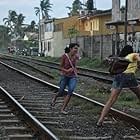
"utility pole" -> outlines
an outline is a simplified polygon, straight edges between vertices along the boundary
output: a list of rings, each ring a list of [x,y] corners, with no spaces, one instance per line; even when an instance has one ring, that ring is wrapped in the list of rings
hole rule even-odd
[[[124,34],[124,46],[128,45],[127,44],[127,27],[128,23],[127,18],[128,4],[128,0],[125,0],[125,19],[124,24],[125,28],[124,26],[125,29]]]
[[[41,56],[42,56],[42,50],[43,52],[42,48],[41,35],[41,31],[42,33],[41,28],[41,6],[39,9],[39,44]],[[40,6],[41,4],[41,0],[40,1]]]
[[[41,23],[40,15],[40,11],[39,14],[39,42],[40,52],[42,56],[42,46],[41,43],[42,45],[41,40],[41,25],[40,21]]]

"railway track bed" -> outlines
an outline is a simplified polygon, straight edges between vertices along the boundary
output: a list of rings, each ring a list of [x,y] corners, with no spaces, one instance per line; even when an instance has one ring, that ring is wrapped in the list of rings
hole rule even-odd
[[[68,109],[69,109],[69,115],[64,115],[60,113],[60,108],[62,104],[63,100],[63,98],[59,98],[55,107],[50,107],[50,102],[56,89],[56,88],[51,87],[22,75],[9,69],[2,65],[1,66],[0,78],[1,77],[0,85],[10,93],[14,98],[18,100],[21,105],[22,105],[44,125],[47,127],[61,139],[70,139],[74,140],[75,139],[89,139],[87,140],[94,139],[119,139],[133,139],[137,137],[135,136],[140,134],[139,129],[138,129],[131,124],[125,122],[125,123],[111,116],[111,117],[106,118],[104,125],[100,128],[96,126],[97,119],[98,119],[101,108],[96,106],[92,103],[84,100],[85,99],[80,99],[77,97],[73,97]]]

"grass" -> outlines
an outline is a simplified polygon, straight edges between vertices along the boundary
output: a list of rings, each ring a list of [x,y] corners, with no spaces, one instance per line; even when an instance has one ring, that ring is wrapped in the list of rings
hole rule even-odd
[[[48,56],[49,57],[44,57],[32,56],[32,58],[33,58],[46,61],[53,62],[60,63],[60,58],[56,57],[52,57]]]
[[[128,91],[122,91],[118,99],[114,105],[116,107],[121,108],[125,107],[129,108],[127,107],[134,108],[139,108],[139,104],[137,104],[137,99],[136,97],[132,92]],[[99,88],[93,84],[93,87],[90,88],[85,91],[86,94],[85,95],[90,98],[100,101],[100,102],[105,103],[109,97],[110,96],[110,92],[108,91],[102,90],[102,89],[100,86]],[[79,60],[78,65],[78,66],[86,68],[94,69],[105,70],[107,71],[107,66],[106,68],[105,63],[96,58],[83,58]],[[55,62],[59,63],[60,62],[60,58],[44,57],[32,57],[35,58],[42,60],[48,61]],[[59,75],[54,69],[54,71],[52,70],[53,75],[55,76],[55,80],[58,80],[59,82]],[[74,104],[77,105],[81,102],[76,101]],[[83,110],[84,108],[84,103],[82,108]],[[137,73],[137,75],[140,75],[140,73]],[[79,88],[81,87],[76,87]]]
[[[74,98],[72,98],[71,102],[73,106],[79,106],[80,107],[80,111],[81,109],[83,113],[83,111],[89,115],[90,114],[94,114],[92,113],[96,114],[100,114],[99,113],[101,109],[100,107],[94,107],[94,105],[93,103],[90,103],[84,100],[85,99],[82,100],[76,97]],[[91,107],[92,105],[93,107]]]
[[[101,67],[101,61],[99,59],[93,58],[83,58],[79,60],[78,65],[79,66],[87,68],[96,68]]]
[[[117,107],[121,108],[124,107],[136,108],[139,109],[139,106],[137,96],[136,98],[135,94],[128,90],[126,91],[123,90],[120,94],[114,106]],[[91,89],[88,89],[87,94],[86,96],[91,97],[93,99],[95,99],[103,103],[105,103],[108,99],[111,93],[110,93],[103,91],[100,90],[93,86]]]

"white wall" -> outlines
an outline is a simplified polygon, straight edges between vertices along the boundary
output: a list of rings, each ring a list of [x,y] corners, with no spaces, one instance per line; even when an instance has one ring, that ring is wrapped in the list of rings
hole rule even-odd
[[[63,35],[61,30],[60,32],[56,32],[50,33],[52,32],[46,32],[45,35],[45,39],[43,44],[45,44],[44,49],[45,51],[44,52],[45,56],[58,57],[60,57],[64,52],[64,48],[65,48],[68,43],[69,45],[70,40],[68,39],[63,39]],[[51,42],[51,49],[49,52],[48,47],[48,42]]]

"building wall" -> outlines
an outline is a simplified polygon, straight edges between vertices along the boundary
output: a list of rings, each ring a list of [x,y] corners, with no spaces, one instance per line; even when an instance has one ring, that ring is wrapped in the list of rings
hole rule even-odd
[[[58,32],[55,32],[54,35],[54,40],[53,44],[54,52],[53,57],[59,57],[64,53],[64,49],[65,47],[63,45],[63,40],[62,35],[63,37],[62,33],[63,35],[62,31]]]
[[[112,21],[115,21],[120,20],[120,0],[112,0]]]
[[[140,0],[128,0],[128,19],[130,19],[139,18],[140,16]],[[112,21],[122,20],[121,19],[120,4],[120,0],[112,0]]]
[[[140,18],[140,0],[128,0],[128,19]]]
[[[61,29],[63,33],[63,37],[66,38],[70,37],[68,35],[68,30],[73,27],[75,27],[75,29],[79,31],[79,23],[78,16],[71,16],[73,17],[69,17],[60,19],[56,19],[55,22],[55,26],[60,25],[62,26],[62,29]]]
[[[111,19],[111,15],[107,15],[105,16],[100,16],[99,19],[100,22],[98,23],[100,24],[99,29],[100,29],[98,33],[96,34],[99,35],[104,35],[111,34],[111,32],[106,26],[106,22],[110,21]]]
[[[79,23],[79,21],[78,16],[74,16],[72,17],[63,18],[59,19],[56,19],[52,21],[54,26],[54,30],[50,32],[45,32],[45,29],[44,32],[44,40],[42,40],[44,52],[45,56],[60,57],[64,51],[64,47],[65,49],[66,45],[70,43],[70,39],[68,35],[68,30],[71,28],[75,27],[76,30],[78,30],[77,36],[82,34],[87,35],[90,33],[83,30],[80,30]],[[51,47],[48,46],[48,42],[50,42],[49,45],[51,44]],[[50,48],[52,49],[49,49]]]
[[[84,20],[83,21],[84,26],[85,30],[85,31],[90,32],[90,35],[97,35],[106,34],[110,34],[111,32],[108,28],[107,30],[105,23],[111,20],[111,14],[109,15],[99,16],[95,16],[88,18],[90,19]]]
[[[45,53],[44,51],[45,56],[58,57],[60,57],[64,52],[64,48],[65,48],[68,43],[69,45],[70,40],[68,39],[63,39],[63,34],[62,36],[63,32],[61,31],[59,32],[54,32],[53,38],[47,39],[45,41]],[[49,49],[48,42],[50,42],[51,46],[49,47],[52,49]]]

